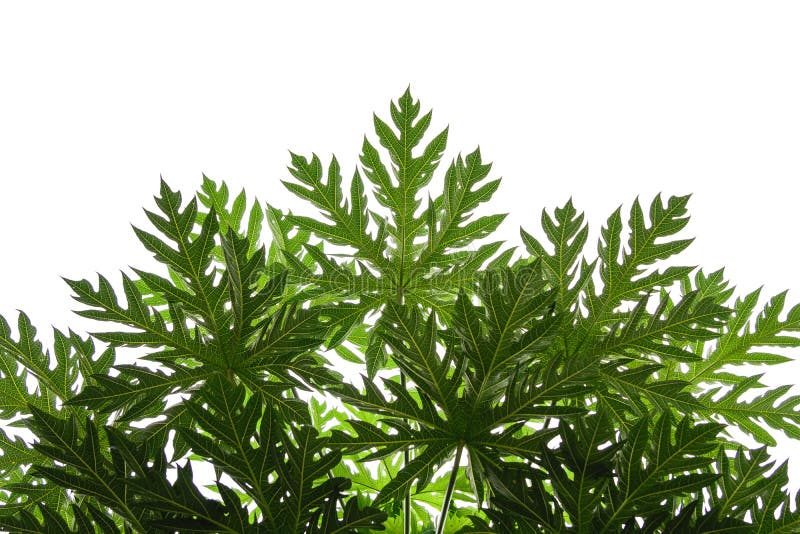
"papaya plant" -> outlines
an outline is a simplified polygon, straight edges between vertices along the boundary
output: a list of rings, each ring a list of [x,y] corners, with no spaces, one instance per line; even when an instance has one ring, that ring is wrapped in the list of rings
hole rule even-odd
[[[101,274],[97,280],[67,280],[83,315],[103,325],[87,336],[55,330],[52,349],[46,348],[25,313],[18,314],[16,332],[0,317],[0,415],[6,423],[0,437],[0,527],[10,532],[444,533],[577,532],[800,532],[797,500],[788,493],[788,464],[776,465],[767,452],[779,432],[800,440],[800,399],[788,385],[769,388],[751,368],[788,362],[784,349],[800,347],[800,305],[788,308],[782,292],[758,309],[759,290],[736,298],[721,269],[711,273],[672,262],[692,241],[679,236],[688,223],[686,196],[632,203],[627,217],[617,208],[602,226],[596,256],[588,252],[589,227],[571,201],[541,216],[540,231],[521,230],[519,250],[495,238],[505,214],[477,215],[500,185],[478,149],[440,169],[449,129],[426,138],[432,117],[408,91],[390,105],[389,120],[373,116],[375,139],[364,138],[359,165],[347,182],[335,156],[325,169],[319,157],[293,154],[284,186],[308,205],[296,213],[248,200],[244,190],[233,199],[227,185],[204,177],[200,191],[187,201],[162,180],[154,209],[145,211],[152,229],[133,228],[136,236],[161,266],[159,272],[137,268],[121,273],[118,286]],[[734,438],[743,432],[761,446],[747,449]],[[132,363],[118,356],[119,349],[135,349]],[[443,174],[441,192],[430,187],[436,172]],[[31,440],[11,430],[24,427]]]

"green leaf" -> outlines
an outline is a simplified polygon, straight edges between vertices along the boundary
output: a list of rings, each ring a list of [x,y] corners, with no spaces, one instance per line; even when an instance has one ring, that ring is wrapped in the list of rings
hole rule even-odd
[[[607,402],[611,401],[608,395],[618,395],[625,411],[634,414],[637,418],[647,415],[652,406],[663,412],[674,409],[683,414],[691,414],[703,409],[703,405],[688,392],[689,382],[674,380],[664,380],[654,375],[663,369],[663,365],[655,364],[647,364],[639,365],[628,368],[619,368],[617,362],[601,367],[600,376],[613,391],[601,393]]]
[[[628,316],[615,325],[596,350],[605,354],[631,355],[641,357],[656,356],[662,360],[683,362],[699,360],[703,357],[681,348],[682,342],[688,341],[713,339],[719,336],[718,330],[729,313],[727,309],[716,304],[710,298],[697,302],[697,292],[687,293],[663,318],[666,308],[672,303],[663,294],[657,308],[652,314],[646,311],[649,295],[642,297]]]
[[[504,219],[506,215],[494,215],[482,217],[470,222],[471,214],[479,205],[489,200],[497,189],[500,183],[499,179],[484,182],[490,172],[491,164],[482,165],[480,149],[467,155],[465,160],[459,155],[448,169],[445,175],[444,194],[436,202],[430,201],[427,211],[428,243],[420,258],[422,264],[432,261],[443,263],[446,257],[445,252],[450,249],[463,247],[494,232]]]
[[[46,478],[49,482],[91,497],[110,507],[134,528],[142,529],[143,512],[134,510],[125,493],[124,487],[113,477],[109,475],[109,458],[101,451],[100,436],[94,423],[87,419],[83,428],[74,416],[66,420],[46,413],[31,406],[32,417],[27,425],[42,440],[34,446],[37,451],[62,465],[51,466],[35,465],[32,470],[34,475]]]
[[[375,185],[374,193],[377,201],[390,210],[393,221],[387,227],[388,233],[394,238],[396,245],[393,255],[398,260],[400,285],[405,280],[404,273],[410,269],[415,251],[414,239],[424,231],[424,217],[418,218],[413,217],[421,205],[418,195],[422,187],[430,182],[446,145],[447,129],[438,134],[424,149],[420,157],[414,157],[412,152],[421,141],[431,122],[432,113],[419,117],[421,103],[413,101],[410,90],[406,90],[396,105],[392,103],[390,107],[392,120],[397,132],[375,114],[374,121],[375,130],[380,142],[388,151],[396,173],[394,182],[376,150],[365,137],[363,145],[361,161],[367,175]]]
[[[653,264],[679,253],[691,244],[692,239],[666,240],[684,228],[688,221],[686,207],[689,197],[671,197],[664,206],[659,194],[650,205],[648,226],[638,199],[633,203],[629,219],[630,235],[628,241],[628,250],[622,250],[623,224],[619,208],[611,215],[601,233],[601,240],[598,246],[600,259],[599,272],[602,283],[602,292],[596,293],[595,284],[591,279],[587,280],[586,306],[588,310],[588,316],[580,320],[568,344],[575,351],[594,336],[601,335],[604,329],[618,320],[615,310],[623,301],[636,301],[653,290],[668,287],[674,282],[686,276],[691,271],[692,267],[668,267],[662,271],[650,269]]]
[[[53,332],[54,340],[52,353],[45,349],[27,315],[20,312],[18,319],[18,340],[12,337],[10,327],[4,318],[0,317],[0,416],[7,420],[20,417],[9,426],[24,426],[33,406],[43,413],[55,416],[71,415],[83,423],[89,414],[70,405],[69,401],[82,390],[93,387],[95,373],[106,373],[114,358],[114,349],[108,349],[97,355],[91,338],[84,339],[70,330],[69,336],[54,328]],[[69,514],[69,506],[74,500],[62,489],[35,476],[28,468],[31,464],[47,464],[50,460],[23,440],[10,434],[6,429],[0,434],[0,474],[4,481],[3,488],[9,492],[0,497],[2,504],[0,515],[10,515],[16,512],[34,512],[38,503],[44,503],[48,510],[56,513]],[[27,524],[27,519],[21,517],[21,524]]]
[[[289,220],[293,223],[335,244],[355,247],[357,256],[380,265],[385,262],[380,250],[380,243],[366,231],[369,217],[366,207],[363,182],[357,170],[352,179],[349,205],[342,190],[342,178],[338,161],[333,157],[328,170],[327,177],[323,182],[322,164],[316,154],[309,160],[296,154],[291,154],[293,166],[288,169],[297,182],[283,181],[284,185],[297,196],[310,202],[323,211],[331,224],[307,217],[290,215]]]
[[[483,510],[500,532],[511,532],[515,531],[556,533],[562,531],[564,527],[563,517],[556,502],[546,489],[543,482],[543,473],[524,464],[511,464],[503,467],[502,471],[490,470],[488,479],[493,492],[492,507]]]
[[[160,405],[156,413],[160,413],[161,407],[160,401],[169,394],[191,390],[193,386],[212,376],[214,372],[201,368],[177,368],[170,374],[136,365],[119,365],[114,367],[121,374],[114,376],[97,374],[93,376],[97,384],[87,387],[79,394],[69,400],[67,404],[71,406],[88,406],[95,410],[107,413],[136,405],[143,406],[149,404]]]
[[[481,280],[478,293],[484,307],[480,309],[472,303],[466,293],[462,292],[456,301],[453,322],[454,331],[463,341],[464,354],[470,365],[466,375],[470,391],[474,396],[476,409],[494,400],[507,384],[510,371],[527,362],[538,353],[547,349],[555,333],[558,322],[552,313],[555,296],[552,291],[545,290],[538,263],[513,270],[506,268],[497,273],[489,273]]]
[[[432,313],[424,323],[417,308],[407,309],[390,303],[384,311],[379,324],[379,335],[392,352],[393,357],[407,378],[414,381],[427,395],[443,409],[446,416],[452,417],[457,400],[458,389],[460,385],[458,363],[454,354],[449,353],[442,359],[437,353],[437,339],[436,316]],[[455,369],[455,373],[450,372]]]
[[[412,485],[416,483],[416,492],[421,491],[428,484],[433,473],[448,459],[451,449],[440,445],[430,445],[418,456],[409,463],[390,481],[384,485],[375,500],[373,505],[378,506],[403,497],[410,489]]]
[[[113,288],[107,279],[100,274],[96,291],[87,280],[77,281],[67,280],[68,285],[76,294],[74,298],[79,302],[96,309],[78,310],[78,315],[104,322],[115,322],[133,328],[133,331],[98,333],[94,334],[98,339],[115,345],[134,346],[164,347],[163,351],[156,351],[150,358],[171,359],[184,358],[197,355],[202,352],[198,330],[191,331],[186,327],[185,314],[180,306],[174,305],[169,308],[172,329],[168,330],[162,315],[143,305],[144,297],[127,276],[122,274],[123,284],[127,301],[127,307],[120,306]]]
[[[55,330],[48,349],[25,314],[18,315],[17,333],[0,317],[0,415],[7,423],[0,436],[0,526],[15,532],[98,532],[357,533],[380,530],[425,534],[443,532],[791,532],[800,529],[799,499],[788,495],[788,467],[769,460],[766,448],[747,451],[729,440],[733,426],[770,445],[776,430],[800,440],[800,397],[787,385],[767,387],[751,366],[786,363],[800,343],[800,306],[789,307],[782,292],[758,310],[759,290],[728,304],[734,292],[720,270],[710,273],[671,263],[692,241],[679,236],[687,224],[687,197],[655,198],[648,209],[635,199],[626,221],[618,208],[601,229],[596,258],[584,255],[590,229],[571,201],[541,215],[541,232],[521,230],[523,255],[492,238],[506,216],[484,206],[500,186],[480,151],[456,155],[435,182],[450,129],[427,137],[433,118],[408,91],[390,105],[389,118],[373,117],[376,137],[364,138],[360,159],[348,181],[336,156],[325,167],[319,157],[292,154],[286,187],[311,206],[311,212],[287,213],[205,177],[198,195],[186,199],[162,180],[154,209],[145,212],[152,227],[133,231],[161,265],[158,273],[135,268],[114,288],[108,278],[68,281],[85,317],[104,323],[92,338]],[[341,359],[365,368],[361,379],[340,375]],[[193,474],[198,462],[211,465],[217,478],[211,483]],[[114,362],[117,348],[134,349],[134,362]],[[21,439],[11,428],[26,428],[34,437]]]
[[[788,385],[767,390],[748,401],[743,401],[741,397],[754,389],[765,389],[759,382],[762,374],[744,378],[717,399],[717,394],[721,392],[721,387],[712,388],[698,397],[699,402],[704,405],[704,412],[722,416],[730,423],[753,435],[757,441],[766,445],[775,446],[776,442],[766,428],[783,430],[787,435],[795,439],[800,439],[800,412],[797,408],[800,404],[800,395],[786,395],[792,388]]]
[[[282,529],[287,532],[300,532],[315,531],[319,522],[329,528],[344,529],[357,525],[370,528],[379,527],[385,515],[377,510],[360,508],[355,504],[345,504],[341,522],[336,511],[336,501],[350,485],[349,479],[328,476],[329,471],[341,461],[341,452],[324,452],[329,447],[328,438],[320,437],[316,430],[307,426],[293,427],[290,435],[282,428],[283,421],[269,407],[264,412],[261,398],[255,395],[246,400],[245,388],[224,383],[221,379],[208,383],[201,397],[205,402],[205,407],[193,402],[186,405],[209,436],[197,433],[190,429],[180,429],[181,433],[194,450],[208,458],[223,472],[229,475],[253,500],[263,515],[265,524],[272,529]]]
[[[554,493],[564,510],[569,516],[575,532],[592,532],[594,518],[598,511],[607,487],[611,483],[614,469],[614,458],[621,444],[614,442],[611,422],[605,413],[601,411],[589,417],[577,419],[573,425],[562,422],[559,425],[560,446],[555,451],[545,450],[544,458],[547,471],[551,474]],[[613,444],[607,447],[609,440]]]
[[[543,245],[533,236],[522,229],[520,231],[522,240],[530,254],[541,261],[546,275],[553,288],[557,288],[558,294],[557,302],[559,311],[564,312],[571,310],[588,279],[589,274],[594,270],[594,264],[589,266],[578,261],[588,236],[588,226],[583,223],[584,215],[577,213],[570,199],[564,207],[554,209],[555,220],[543,209],[541,217],[541,225],[554,250],[552,254],[548,253]]]
[[[379,150],[365,137],[360,158],[364,173],[355,172],[348,197],[345,191],[338,161],[333,157],[325,178],[322,163],[316,155],[308,158],[293,154],[290,172],[294,180],[283,182],[291,191],[321,211],[321,217],[287,215],[288,219],[302,232],[315,234],[329,244],[350,247],[346,252],[337,252],[336,256],[350,257],[350,261],[336,262],[329,255],[327,247],[308,247],[306,256],[298,257],[294,250],[284,256],[291,269],[289,280],[297,289],[294,299],[319,304],[334,304],[328,346],[333,347],[344,340],[352,326],[387,302],[414,304],[426,313],[431,310],[447,318],[458,289],[475,281],[471,278],[499,250],[500,243],[483,244],[470,252],[471,245],[495,231],[505,215],[491,215],[473,219],[472,212],[491,197],[499,184],[498,180],[486,180],[491,166],[482,162],[479,150],[453,161],[445,174],[444,192],[433,199],[429,194],[427,209],[421,209],[423,192],[437,169],[447,140],[447,128],[425,145],[421,144],[431,121],[431,113],[420,115],[420,107],[408,90],[390,107],[391,123],[374,116],[374,127],[381,145],[388,153],[392,165],[385,163]],[[363,347],[369,377],[386,363],[385,352],[379,341],[371,337]],[[370,185],[380,208],[374,211],[367,206],[366,188]],[[289,228],[273,224],[273,233],[280,233],[279,242],[289,239]]]
[[[656,420],[652,435],[649,430],[647,417],[640,420],[631,428],[615,462],[618,479],[608,491],[609,504],[598,514],[595,526],[596,532],[617,532],[631,517],[644,516],[658,512],[664,499],[697,492],[711,485],[720,476],[704,471],[713,459],[707,455],[717,447],[716,436],[724,426],[713,423],[695,424],[687,415],[675,427],[670,412],[665,412]]]

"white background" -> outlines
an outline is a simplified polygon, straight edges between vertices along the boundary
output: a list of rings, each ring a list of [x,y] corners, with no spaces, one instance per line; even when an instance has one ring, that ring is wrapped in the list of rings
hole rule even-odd
[[[594,236],[610,212],[638,196],[648,204],[654,195],[693,194],[687,235],[698,238],[683,256],[683,264],[723,268],[742,293],[763,285],[767,296],[789,288],[791,305],[799,301],[797,181],[800,176],[800,10],[798,2],[622,2],[501,3],[497,2],[394,2],[294,2],[282,7],[243,3],[3,2],[0,6],[0,313],[14,323],[17,309],[25,309],[50,342],[49,324],[85,331],[89,324],[73,316],[69,290],[59,277],[85,278],[101,272],[117,281],[120,268],[151,266],[149,255],[136,241],[129,224],[145,225],[141,207],[151,207],[160,175],[188,196],[200,186],[202,172],[281,208],[297,207],[278,181],[287,177],[288,152],[337,154],[347,177],[353,172],[364,133],[371,132],[373,110],[386,118],[390,99],[398,97],[409,84],[425,109],[434,108],[433,131],[451,125],[445,161],[480,144],[485,159],[494,162],[493,175],[504,177],[493,206],[510,214],[501,230],[510,243],[519,245],[519,225],[537,233],[540,210],[563,204],[570,196],[591,222]],[[796,383],[800,366],[790,365],[769,376],[781,382]],[[776,453],[783,458],[800,446],[785,441]],[[800,466],[794,465],[793,480],[800,484]]]

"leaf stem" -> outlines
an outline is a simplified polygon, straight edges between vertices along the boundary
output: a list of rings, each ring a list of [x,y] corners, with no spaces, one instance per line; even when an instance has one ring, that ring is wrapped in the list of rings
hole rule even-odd
[[[449,481],[444,498],[438,525],[436,530],[436,534],[443,534],[447,516],[455,486],[460,461],[463,449],[463,444],[460,444],[457,448],[453,466],[451,472]]]
[[[403,506],[404,521],[403,530],[404,534],[410,534],[411,509],[410,486],[404,497]],[[403,466],[409,465],[410,461],[410,450],[406,447],[403,453],[403,460],[404,458]],[[406,389],[406,379],[404,374],[401,369],[400,376],[400,383],[402,388]]]
[[[411,518],[411,509],[410,486],[404,497],[403,504],[403,534],[410,534]],[[397,304],[404,305],[404,289],[402,281],[402,270],[401,273],[401,278],[397,286],[396,299]],[[406,447],[403,452],[403,467],[407,466],[411,461],[410,450]],[[405,374],[401,368],[400,370],[400,384],[403,389],[407,388]]]

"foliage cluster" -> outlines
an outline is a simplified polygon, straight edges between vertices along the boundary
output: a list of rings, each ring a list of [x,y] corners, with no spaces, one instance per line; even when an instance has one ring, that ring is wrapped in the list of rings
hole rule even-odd
[[[104,324],[88,337],[54,330],[52,350],[45,348],[26,314],[19,313],[16,332],[0,317],[0,416],[8,423],[0,438],[0,526],[12,532],[227,532],[231,533],[498,532],[800,532],[800,513],[787,491],[787,464],[776,466],[766,453],[776,431],[800,439],[800,399],[785,387],[769,388],[745,366],[779,364],[789,359],[776,348],[800,347],[800,305],[785,311],[785,292],[773,297],[760,310],[758,290],[736,299],[722,273],[669,264],[692,240],[675,237],[687,226],[687,197],[655,198],[648,207],[634,201],[627,216],[618,208],[603,225],[595,257],[586,256],[588,226],[571,201],[541,216],[541,236],[521,230],[522,251],[491,239],[504,214],[475,215],[499,188],[479,150],[455,158],[444,171],[442,193],[433,197],[429,185],[445,151],[448,129],[423,142],[432,118],[407,91],[390,106],[390,122],[374,116],[376,143],[364,137],[359,167],[347,184],[335,156],[325,170],[319,156],[292,155],[286,187],[316,210],[315,217],[291,213],[229,194],[228,187],[204,177],[201,191],[188,201],[162,181],[155,209],[146,213],[153,229],[134,229],[139,240],[165,268],[159,273],[137,269],[121,274],[120,291],[106,278],[67,281],[82,308],[76,313]],[[762,447],[748,450],[731,437],[731,428],[749,435]],[[215,476],[204,486],[192,469],[211,464]],[[136,361],[126,364],[115,355],[119,348],[138,348]],[[36,437],[32,444],[8,431],[23,426]],[[361,370],[359,376],[341,374],[347,366]]]

